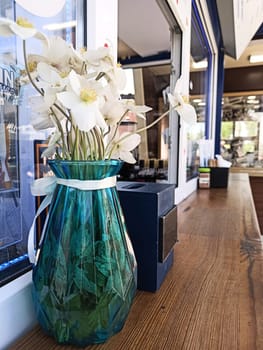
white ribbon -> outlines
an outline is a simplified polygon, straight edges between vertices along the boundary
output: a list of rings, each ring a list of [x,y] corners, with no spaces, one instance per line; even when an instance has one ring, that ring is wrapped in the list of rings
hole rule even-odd
[[[37,196],[46,196],[41,203],[36,213],[31,226],[28,237],[28,256],[31,263],[36,263],[36,256],[39,252],[39,249],[36,255],[35,248],[35,223],[37,218],[46,207],[51,203],[53,195],[54,190],[57,184],[66,186],[71,187],[82,190],[97,190],[109,188],[116,186],[116,176],[109,177],[99,180],[86,180],[68,179],[64,179],[58,178],[54,176],[49,176],[35,180],[31,187],[31,191],[32,195]],[[48,217],[47,215],[44,225],[39,243],[39,247],[40,247],[44,238],[46,227],[48,221]]]

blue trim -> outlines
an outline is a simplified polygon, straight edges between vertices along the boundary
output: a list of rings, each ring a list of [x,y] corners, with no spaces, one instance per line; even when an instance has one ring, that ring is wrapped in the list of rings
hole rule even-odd
[[[218,54],[218,66],[217,87],[217,93],[216,108],[216,112],[215,133],[215,144],[214,142],[215,150],[215,154],[219,154],[221,153],[221,149],[220,145],[221,141],[221,126],[222,102],[222,98],[224,91],[224,51],[219,49]]]
[[[165,60],[170,60],[171,58],[171,52],[169,51],[165,51],[157,54],[148,56],[142,57],[138,55],[129,57],[125,59],[121,60],[120,59],[120,64],[123,65],[127,65],[143,63],[152,63]]]
[[[212,57],[212,53],[210,45],[207,37],[205,31],[203,24],[201,20],[197,6],[195,0],[192,0],[192,11],[193,11],[192,15],[194,15],[197,21],[200,32],[202,36],[202,41],[205,43],[207,51],[207,56],[208,64],[206,77],[205,88],[206,97],[206,101],[210,101],[211,87],[211,73]],[[207,140],[209,138],[210,124],[211,111],[211,107],[210,103],[206,103],[205,118],[205,136]]]
[[[27,260],[28,258],[28,254],[24,254],[24,255],[17,257],[7,262],[0,264],[0,271],[2,271],[13,266],[18,263],[24,260]]]
[[[216,110],[215,133],[215,139],[214,143],[215,149],[215,154],[220,154],[221,150],[220,144],[221,142],[221,125],[222,103],[222,98],[224,91],[224,51],[222,35],[217,6],[215,1],[210,1],[206,0],[210,17],[213,24],[213,29],[218,49],[218,63],[217,86],[217,91]]]

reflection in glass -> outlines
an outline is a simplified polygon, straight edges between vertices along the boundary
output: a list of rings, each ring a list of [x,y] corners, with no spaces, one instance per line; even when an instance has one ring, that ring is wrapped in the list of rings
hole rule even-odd
[[[0,154],[0,220],[1,224],[0,237],[0,286],[8,282],[31,267],[27,255],[27,237],[35,212],[35,199],[31,194],[30,185],[35,176],[35,165],[34,139],[46,140],[47,132],[36,131],[32,128],[30,118],[31,112],[28,105],[28,100],[33,94],[32,88],[24,86],[19,91],[17,83],[19,76],[20,69],[23,68],[22,41],[12,35],[11,37],[0,37]],[[13,20],[22,16],[39,28],[43,29],[43,24],[76,21],[77,10],[77,1],[67,1],[63,10],[56,16],[49,18],[35,17],[11,0],[2,0],[0,6],[0,15]],[[76,22],[74,27],[67,27],[54,31],[46,30],[47,35],[59,35],[70,41],[76,37]],[[40,54],[42,50],[37,40],[31,39],[28,42],[28,50],[34,47],[34,52]]]
[[[232,166],[243,167],[263,167],[263,95],[260,94],[251,96],[247,93],[241,93],[235,96],[224,95],[222,109],[221,136],[221,155],[226,159],[232,162]]]
[[[124,164],[120,175],[122,180],[132,180],[152,182],[158,182],[167,181],[168,177],[168,139],[169,117],[168,115],[157,124],[150,128],[146,131],[141,133],[141,142],[137,149],[133,152],[137,161],[136,165]],[[135,126],[133,120],[125,120],[123,126],[127,128],[134,128],[134,130],[143,128],[155,121],[159,116],[169,109],[167,94],[169,92],[170,80],[170,65],[159,65],[133,69],[133,84],[127,84],[134,88],[135,94],[130,91],[126,91],[126,95],[122,95],[122,98],[132,99],[136,104],[140,105],[144,104],[153,108],[148,112],[145,120],[137,117]]]
[[[191,67],[190,76],[190,100],[196,111],[197,115],[197,126],[186,126],[187,130],[187,181],[198,175],[199,159],[199,145],[198,141],[207,137],[208,121],[207,117],[209,113],[208,114],[207,96],[209,83],[209,56],[210,54],[204,32],[201,27],[200,21],[198,19],[198,14],[196,8],[193,7],[191,22],[191,50],[190,69]]]

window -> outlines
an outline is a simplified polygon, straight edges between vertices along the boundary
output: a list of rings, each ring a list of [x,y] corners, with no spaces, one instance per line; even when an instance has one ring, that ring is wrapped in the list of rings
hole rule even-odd
[[[31,87],[24,86],[19,90],[17,85],[20,69],[23,63],[21,45],[21,40],[13,36],[6,38],[0,37],[0,167],[0,220],[1,224],[0,237],[0,286],[22,274],[31,268],[27,254],[27,242],[29,230],[33,221],[37,204],[30,190],[30,185],[36,176],[36,170],[39,166],[36,157],[38,153],[35,140],[39,140],[43,143],[47,136],[45,132],[34,130],[31,125],[29,107],[27,102],[33,92]],[[81,1],[67,1],[64,8],[58,15],[51,18],[45,18],[35,17],[11,0],[2,0],[0,6],[0,16],[15,20],[17,16],[26,18],[36,26],[43,31],[43,26],[54,24],[53,29],[46,27],[46,35],[59,35],[70,41],[74,41],[78,45],[82,37],[77,35],[76,29],[82,24],[80,22],[77,27],[75,22],[68,28],[67,23],[71,21],[76,21],[79,16],[78,12],[83,9]],[[37,46],[37,41],[29,39],[28,44],[33,46],[28,51],[34,48],[35,52],[40,53],[42,48]],[[65,23],[64,29],[56,29],[61,22]]]
[[[232,93],[229,97],[226,93],[223,99],[222,110],[221,135],[221,155],[226,159],[232,162],[232,166],[243,167],[262,167],[263,163],[263,95],[258,93],[242,93],[234,95]]]
[[[198,175],[199,159],[199,145],[198,141],[201,139],[213,139],[214,135],[214,121],[216,98],[215,76],[217,69],[216,56],[217,58],[217,47],[213,32],[213,25],[211,22],[209,12],[207,6],[204,1],[192,0],[192,7],[191,32],[191,50],[190,73],[190,100],[196,111],[197,115],[197,128],[199,132],[192,131],[192,127],[188,127],[188,147],[190,148],[187,153],[187,179],[189,180]]]
[[[167,1],[163,0],[152,1],[151,11],[145,11],[148,5],[148,1],[136,2],[136,12],[131,1],[122,1],[119,5],[119,44],[118,51],[119,59],[124,68],[132,68],[134,80],[135,94],[129,94],[138,106],[145,104],[152,107],[152,111],[148,112],[146,121],[138,117],[135,128],[139,129],[154,122],[160,115],[169,109],[167,94],[174,86],[181,73],[181,48],[182,32]],[[130,180],[168,182],[177,183],[179,128],[178,117],[173,111],[160,122],[141,134],[142,139],[135,156],[138,162],[134,165],[124,164],[121,175],[121,180]],[[157,23],[154,27],[155,33],[150,29],[149,23]],[[143,14],[143,21],[138,20],[139,14]],[[162,40],[156,40],[156,33],[161,36]]]
[[[211,98],[213,62],[212,57],[212,47],[208,33],[203,21],[204,21],[200,14],[201,13],[196,1],[192,1],[191,35],[191,50],[190,73],[190,99],[191,103],[195,108],[197,115],[197,126],[195,127],[189,126],[187,135],[188,139],[187,162],[187,181],[198,175],[199,159],[199,144],[198,142],[200,139],[211,138]]]

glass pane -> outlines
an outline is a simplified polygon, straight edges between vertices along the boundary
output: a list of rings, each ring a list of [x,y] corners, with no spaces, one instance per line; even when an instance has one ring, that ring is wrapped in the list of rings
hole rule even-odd
[[[195,108],[197,115],[197,126],[187,126],[187,137],[188,141],[187,148],[188,146],[187,155],[187,181],[198,175],[199,159],[199,145],[198,141],[207,137],[207,133],[209,121],[207,117],[208,113],[208,105],[207,98],[208,94],[209,68],[209,58],[211,54],[207,42],[204,31],[201,26],[197,9],[193,6],[192,10],[191,27],[191,39],[190,80],[190,102]]]
[[[139,129],[155,121],[165,111],[170,110],[167,101],[167,92],[173,89],[176,81],[181,74],[181,63],[182,33],[170,6],[168,0],[157,0],[152,3],[152,9],[157,27],[158,37],[142,22],[135,14],[140,12],[146,14],[140,2],[135,4],[137,11],[131,11],[128,23],[123,13],[128,7],[120,1],[119,18],[118,58],[124,68],[133,68],[135,92],[134,99],[137,105],[148,105],[154,109],[147,113],[147,121],[138,118],[136,128]],[[141,133],[142,141],[137,150],[137,162],[135,166],[124,164],[122,179],[127,180],[168,182],[168,158],[169,160],[169,181],[177,185],[177,178],[179,139],[179,125],[177,113],[173,110],[170,114],[170,122],[168,116],[150,129]],[[133,23],[131,32],[129,23]],[[135,7],[132,1],[129,5]],[[141,32],[145,33],[142,38]]]
[[[233,96],[229,96],[225,95],[223,99],[221,131],[221,155],[227,160],[231,161],[233,166],[242,167],[262,167],[263,163],[263,94],[254,94],[244,93]]]
[[[235,122],[235,137],[248,137],[257,136],[258,134],[258,122],[254,121],[239,121]]]
[[[134,116],[132,120],[130,115],[122,124],[126,131],[138,130],[146,127],[152,123],[166,111],[169,109],[167,98],[167,94],[170,84],[170,65],[160,65],[133,69],[133,83],[131,89],[126,91],[126,95],[122,95],[122,98],[128,98],[133,100],[136,104],[140,105],[144,104],[153,108],[147,113],[147,117],[144,119]],[[124,164],[120,176],[120,180],[135,180],[153,182],[167,181],[168,177],[168,140],[169,116],[167,116],[159,122],[144,132],[140,133],[141,137],[141,142],[137,149],[133,152],[137,161],[136,165]]]
[[[35,178],[41,176],[45,171],[43,161],[40,157],[41,151],[37,145],[44,143],[48,135],[47,131],[35,131],[31,124],[31,113],[28,103],[29,99],[37,93],[29,86],[23,86],[19,91],[17,83],[23,65],[22,44],[20,38],[13,37],[0,37],[0,71],[1,75],[0,88],[0,220],[1,224],[0,237],[0,285],[4,284],[30,268],[27,252],[27,242],[29,230],[33,221],[36,208],[40,202],[39,198],[35,199],[31,194],[30,185]],[[76,9],[77,1],[67,1],[65,7],[57,16],[50,18],[42,18],[31,15],[18,5],[14,6],[14,1],[1,1],[0,8],[1,16],[15,20],[15,17],[23,17],[43,31],[43,26],[47,24],[71,23],[69,27],[50,32],[49,28],[44,29],[48,35],[59,35],[69,41],[76,42]],[[29,39],[27,47],[27,53],[41,53],[42,49],[37,40]]]

